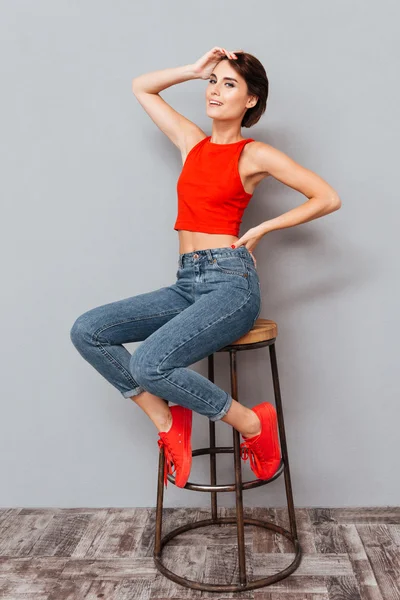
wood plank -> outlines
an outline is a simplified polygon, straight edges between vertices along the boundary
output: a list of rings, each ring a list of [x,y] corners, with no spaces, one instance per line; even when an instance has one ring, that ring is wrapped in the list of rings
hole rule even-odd
[[[204,569],[203,577],[202,581],[209,584],[213,583],[219,585],[237,584],[239,581],[239,568],[238,551],[237,544],[224,546],[223,551],[219,548],[215,546],[208,546],[206,549]],[[249,579],[254,579],[252,571],[253,560],[252,559],[252,549],[251,545],[245,545],[245,551],[246,571]],[[220,598],[234,598],[239,596],[242,598],[254,598],[254,591],[249,590],[241,592],[225,592],[217,596]],[[204,592],[202,597],[207,598],[215,597],[216,592]]]
[[[177,546],[169,547],[169,544],[163,550],[162,557],[162,561],[165,566],[179,576],[195,581],[202,581],[202,571],[203,573],[206,551],[205,547],[181,547]],[[157,570],[152,586],[150,597],[153,600],[159,600],[162,598],[186,599],[202,597],[202,591],[189,588],[176,583],[167,578]]]
[[[46,527],[36,541],[29,554],[32,556],[64,556],[68,557],[72,556],[79,543],[89,526],[91,520],[97,521],[96,513],[77,512],[64,515],[61,513],[56,513],[50,520],[48,515],[39,516],[36,518],[49,519]],[[35,518],[35,515],[27,515],[20,518],[30,519]]]
[[[400,555],[399,546],[394,542],[390,531],[386,525],[378,524],[358,524],[356,527],[364,546],[367,555],[372,567],[377,582],[383,597],[386,600],[400,600]]]
[[[352,568],[357,580],[361,595],[363,600],[384,600],[379,587],[358,531],[356,525],[352,524],[341,524],[340,529],[341,535],[344,541]]]
[[[306,554],[303,558],[298,568],[290,577],[310,576],[314,575],[323,576],[348,576],[353,577],[352,567],[347,554]],[[272,553],[268,555],[263,554],[253,553],[253,571],[256,578],[266,577],[283,569],[293,561],[294,553],[287,554],[281,553]]]
[[[1,528],[0,545],[0,556],[5,557],[21,557],[31,555],[33,549],[36,543],[42,536],[53,516],[51,512],[45,515],[39,514],[21,515],[20,511],[10,515],[3,522],[3,527]]]
[[[73,579],[77,580],[82,579],[88,579],[95,580],[99,579],[115,581],[132,578],[132,576],[140,578],[154,577],[157,571],[153,558],[112,558],[108,559],[68,559],[62,572],[59,578],[66,579]]]
[[[136,549],[142,536],[144,527],[150,515],[148,511],[144,512],[145,518],[138,518],[137,510],[127,509],[116,511],[110,510],[103,522],[97,523],[96,532],[93,530],[93,536],[87,536],[88,543],[91,537],[91,542],[84,555],[87,558],[101,558],[132,557],[136,556]]]
[[[48,600],[97,600],[101,598],[105,600],[148,600],[150,595],[152,580],[139,578],[130,578],[119,582],[115,581],[91,580],[77,582],[68,580],[61,581],[48,597]]]
[[[360,524],[365,523],[400,524],[400,507],[348,507],[344,508],[309,508],[310,516],[316,526],[320,522],[329,521],[339,523],[345,523]]]

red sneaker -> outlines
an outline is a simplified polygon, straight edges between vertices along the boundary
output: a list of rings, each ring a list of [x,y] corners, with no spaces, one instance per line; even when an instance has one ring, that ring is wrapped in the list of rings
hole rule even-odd
[[[157,440],[160,450],[164,446],[164,484],[167,489],[167,473],[172,475],[172,463],[175,468],[175,485],[179,487],[184,487],[190,475],[192,460],[191,435],[192,427],[192,418],[193,414],[191,410],[180,405],[175,405],[170,407],[173,421],[170,430],[166,432],[159,432],[160,439]]]
[[[250,466],[255,475],[260,479],[269,479],[275,474],[279,467],[281,460],[277,423],[276,410],[272,403],[264,402],[253,407],[252,410],[259,416],[262,428],[261,433],[255,436],[249,437],[242,436],[245,441],[240,444],[241,452],[241,456],[245,462],[250,457]]]

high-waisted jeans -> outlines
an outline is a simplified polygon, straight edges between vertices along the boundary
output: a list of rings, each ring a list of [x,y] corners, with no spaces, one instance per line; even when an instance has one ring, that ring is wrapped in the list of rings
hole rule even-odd
[[[78,317],[71,328],[70,335],[72,342],[81,355],[126,398],[147,391],[173,403],[187,407],[215,421],[226,415],[232,403],[232,396],[207,378],[188,367],[238,339],[251,329],[260,313],[261,305],[260,282],[251,254],[244,245],[234,249],[227,247],[214,248],[179,254],[176,282],[171,285],[92,308]],[[142,341],[132,354],[121,344]]]

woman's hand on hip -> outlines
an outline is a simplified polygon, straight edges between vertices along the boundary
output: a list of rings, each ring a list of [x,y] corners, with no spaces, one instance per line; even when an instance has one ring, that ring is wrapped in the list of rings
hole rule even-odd
[[[243,245],[248,249],[254,260],[256,267],[256,260],[253,254],[253,251],[265,233],[259,226],[257,227],[251,228],[231,246],[237,248]]]

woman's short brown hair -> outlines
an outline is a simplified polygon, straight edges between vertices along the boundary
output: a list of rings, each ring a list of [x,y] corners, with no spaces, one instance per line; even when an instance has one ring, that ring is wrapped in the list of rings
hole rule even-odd
[[[241,123],[241,127],[250,127],[257,123],[266,109],[269,87],[269,83],[265,69],[259,60],[254,56],[246,52],[238,51],[233,53],[238,57],[235,59],[229,59],[226,55],[220,60],[229,60],[232,67],[245,79],[248,90],[248,94],[258,96],[258,101],[254,107],[247,109]]]

